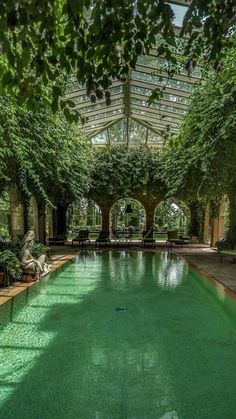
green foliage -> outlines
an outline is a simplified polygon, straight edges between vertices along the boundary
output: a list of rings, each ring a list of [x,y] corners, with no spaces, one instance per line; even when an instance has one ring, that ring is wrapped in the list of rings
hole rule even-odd
[[[21,264],[20,263],[15,254],[10,250],[5,250],[1,252],[0,253],[0,269],[3,270],[8,277],[10,281],[14,281],[19,280],[22,274]]]
[[[181,130],[178,143],[173,143],[164,151],[163,160],[163,173],[171,195],[177,195],[185,199],[199,198],[208,201],[212,199],[218,201],[229,189],[231,184],[235,177],[236,153],[236,75],[235,71],[236,49],[233,48],[227,52],[220,71],[210,72],[201,85],[197,86],[193,94],[190,108],[184,120]]]
[[[32,112],[18,106],[12,98],[1,97],[0,102],[0,183],[3,188],[11,184],[16,184],[22,199],[27,199],[32,194],[46,202],[58,202],[62,201],[71,202],[85,192],[88,185],[89,163],[90,144],[83,138],[80,131],[72,126],[60,115],[54,116],[48,107],[43,107],[37,112]]]
[[[92,99],[101,98],[105,93],[107,104],[111,103],[108,90],[113,80],[117,78],[124,80],[130,67],[134,68],[139,54],[147,54],[152,46],[157,46],[157,56],[162,56],[175,63],[173,48],[176,44],[173,23],[174,13],[167,1],[141,0],[135,2],[123,0],[97,0],[96,2],[71,0],[25,1],[18,0],[12,1],[3,0],[1,4],[0,17],[0,40],[1,48],[0,69],[0,92],[17,94],[20,102],[26,101],[29,107],[36,106],[41,97],[47,97],[46,88],[50,87],[50,99],[52,110],[56,111],[61,107],[69,121],[78,121],[78,113],[71,102],[59,99],[63,94],[63,83],[68,76],[74,75],[79,83],[86,85],[87,93]],[[211,0],[193,0],[185,18],[182,35],[190,34],[190,40],[187,44],[185,51],[189,58],[187,62],[189,68],[191,63],[204,53],[207,61],[218,62],[223,47],[230,42],[228,34],[234,23],[234,0],[217,1]]]
[[[161,229],[174,230],[178,229],[182,230],[186,229],[186,217],[182,209],[174,203],[173,204],[173,200],[169,199],[160,203],[156,208],[155,215],[154,220],[155,218],[155,224]],[[183,205],[184,209],[186,210],[185,206]]]
[[[160,167],[160,159],[158,150],[150,149],[145,146],[130,148],[126,146],[120,146],[116,145],[114,146],[96,150],[94,156],[94,163],[91,175],[91,186],[88,194],[97,202],[105,201],[110,199],[113,200],[137,194],[147,194],[155,196],[164,195],[165,191],[165,183],[161,180]]]
[[[49,247],[44,245],[41,243],[34,243],[32,248],[31,253],[33,257],[37,258],[44,254],[48,254]]]

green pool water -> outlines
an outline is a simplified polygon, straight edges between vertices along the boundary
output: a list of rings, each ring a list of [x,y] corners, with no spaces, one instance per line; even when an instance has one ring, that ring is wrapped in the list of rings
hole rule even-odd
[[[23,419],[106,419],[110,418],[149,419],[155,418],[170,419],[225,419],[236,418],[236,304],[189,267],[183,260],[165,253],[143,252],[121,252],[92,252],[85,256],[80,256],[56,275],[30,288],[28,297],[22,296],[14,302],[12,321],[0,328],[0,418]]]

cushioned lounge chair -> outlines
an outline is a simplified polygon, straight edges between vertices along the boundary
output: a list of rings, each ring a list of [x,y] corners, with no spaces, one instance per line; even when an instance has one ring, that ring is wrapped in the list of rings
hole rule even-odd
[[[90,244],[89,234],[89,230],[80,230],[78,235],[72,240],[72,246],[76,243],[80,244],[78,245],[86,244]]]
[[[231,256],[233,259],[234,264],[236,261],[236,250],[227,250],[223,249],[225,250],[220,250],[220,262],[222,262],[223,256]]]
[[[109,237],[109,232],[104,231],[100,231],[99,234],[98,238],[95,241],[96,245],[99,244],[99,245],[104,244],[110,244],[111,242],[110,238]]]
[[[179,238],[178,230],[170,230],[172,231],[167,231],[167,236],[166,245],[170,248],[172,248],[173,244],[178,245],[179,245],[183,246],[184,242],[185,241],[181,238]]]
[[[143,231],[142,236],[143,236],[142,240],[142,244],[145,245],[150,245],[155,246],[155,240],[153,236],[153,231],[152,229],[147,231],[145,230]]]

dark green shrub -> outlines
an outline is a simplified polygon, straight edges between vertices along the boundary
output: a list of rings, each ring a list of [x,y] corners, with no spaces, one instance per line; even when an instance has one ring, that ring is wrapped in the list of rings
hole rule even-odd
[[[0,253],[0,270],[5,272],[5,285],[20,279],[23,272],[21,268],[21,263],[13,252],[9,250],[5,250],[1,252]]]

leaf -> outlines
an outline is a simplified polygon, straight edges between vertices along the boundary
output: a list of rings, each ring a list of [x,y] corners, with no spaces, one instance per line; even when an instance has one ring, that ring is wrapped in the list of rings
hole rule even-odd
[[[2,78],[2,86],[4,87],[10,84],[12,80],[12,75],[11,71],[9,71],[5,73],[4,74]]]

